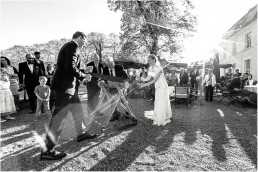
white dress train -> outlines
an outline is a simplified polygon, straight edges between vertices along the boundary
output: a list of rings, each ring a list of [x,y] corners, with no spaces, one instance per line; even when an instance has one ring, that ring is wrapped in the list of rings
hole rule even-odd
[[[162,71],[162,72],[159,77],[155,83],[155,96],[154,107],[154,111],[145,111],[144,116],[149,119],[153,120],[153,124],[158,126],[162,125],[164,126],[171,121],[170,118],[172,117],[172,113],[169,96],[169,91],[167,82],[165,78],[162,67],[158,65],[153,66],[155,67],[149,67],[148,74],[149,75],[153,77],[155,77],[158,72],[161,71]]]

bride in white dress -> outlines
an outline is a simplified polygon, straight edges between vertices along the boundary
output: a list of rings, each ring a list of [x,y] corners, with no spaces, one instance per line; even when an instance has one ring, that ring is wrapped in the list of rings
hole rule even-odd
[[[145,117],[153,120],[153,124],[158,126],[163,125],[163,126],[170,122],[170,118],[172,117],[172,112],[170,103],[168,85],[166,80],[164,74],[163,70],[161,66],[157,64],[157,59],[155,55],[151,54],[148,58],[148,63],[150,66],[148,70],[148,77],[146,78],[141,78],[141,81],[147,81],[149,82],[140,84],[141,89],[142,88],[148,86],[152,84],[155,84],[155,96],[154,107],[154,111],[145,111]],[[152,81],[151,78],[155,78]]]

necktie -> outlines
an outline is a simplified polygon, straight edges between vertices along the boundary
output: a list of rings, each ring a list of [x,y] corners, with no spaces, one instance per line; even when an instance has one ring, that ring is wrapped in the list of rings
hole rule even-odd
[[[110,75],[113,76],[113,70],[111,68],[110,73]]]

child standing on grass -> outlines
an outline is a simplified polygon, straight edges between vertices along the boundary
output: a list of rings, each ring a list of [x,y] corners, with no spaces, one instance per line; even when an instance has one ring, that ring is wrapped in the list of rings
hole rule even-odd
[[[1,118],[1,122],[6,122],[7,120],[16,119],[13,117],[9,114],[16,113],[16,109],[13,96],[11,91],[10,88],[10,82],[8,77],[7,74],[1,72],[0,75],[0,108]]]
[[[42,104],[44,109],[45,110],[49,110],[50,91],[50,87],[46,85],[47,79],[46,77],[42,76],[39,77],[40,86],[39,84],[36,88],[35,86],[34,94],[35,92],[37,99],[37,104],[36,115],[37,119],[34,121],[38,121],[39,120],[40,112],[41,114]]]

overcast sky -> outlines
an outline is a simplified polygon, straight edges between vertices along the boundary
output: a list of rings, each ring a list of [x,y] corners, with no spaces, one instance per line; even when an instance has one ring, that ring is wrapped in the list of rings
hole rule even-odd
[[[91,32],[102,32],[107,34],[112,32],[119,33],[120,29],[120,23],[121,13],[116,13],[108,9],[107,0],[68,0],[64,1],[58,0],[36,0],[32,1],[16,0],[1,0],[1,43],[0,50],[6,49],[15,45],[31,45],[35,43],[45,43],[51,40],[65,38],[70,38],[74,32],[78,30],[86,33]],[[225,32],[255,5],[257,4],[257,0],[193,0],[196,7],[194,12],[198,17],[199,24],[198,28],[198,32],[192,43],[185,43],[188,48],[188,52],[194,53],[193,51],[208,50],[221,36]]]

